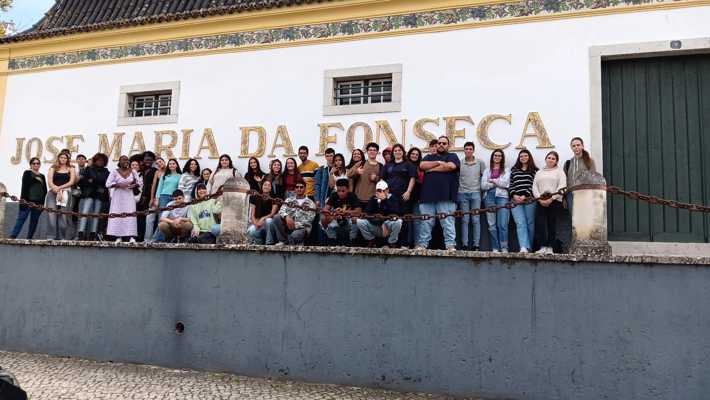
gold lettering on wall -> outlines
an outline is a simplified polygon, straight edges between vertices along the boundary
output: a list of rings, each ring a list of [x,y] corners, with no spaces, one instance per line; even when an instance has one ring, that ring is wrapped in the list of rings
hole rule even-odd
[[[402,119],[401,122],[401,142],[402,146],[405,146],[406,140],[406,135],[407,119]]]
[[[376,127],[376,142],[382,147],[386,147],[381,141],[381,136],[384,136],[388,143],[388,145],[394,145],[400,142],[399,141],[391,126],[388,121],[384,120],[375,121]]]
[[[241,150],[239,158],[261,157],[265,154],[265,149],[266,131],[264,127],[258,126],[252,126],[250,127],[240,127],[241,133]],[[256,133],[258,138],[257,149],[252,153],[250,153],[250,138],[252,133]]]
[[[444,118],[446,125],[446,134],[450,141],[449,151],[463,151],[463,147],[456,147],[456,138],[466,139],[466,133],[465,129],[456,130],[456,123],[460,121],[469,123],[472,125],[476,125],[470,116],[450,116]]]
[[[440,119],[438,118],[435,119],[431,118],[423,118],[416,121],[413,127],[413,130],[415,137],[422,139],[428,147],[428,143],[432,140],[437,139],[437,137],[434,133],[430,132],[425,129],[425,125],[430,124],[435,124],[438,128]]]
[[[131,145],[129,149],[129,157],[135,154],[141,154],[146,151],[143,133],[139,131],[135,131],[133,139]]]
[[[25,151],[25,156],[27,160],[29,160],[34,157],[41,159],[43,152],[43,148],[42,139],[34,137],[28,140]],[[33,152],[33,147],[36,143],[36,151]]]
[[[83,135],[65,135],[64,138],[66,143],[66,147],[72,154],[77,153],[79,153],[79,148],[78,144],[73,143],[78,140],[82,142],[82,143],[85,142],[84,137]]]
[[[208,128],[203,129],[203,134],[200,141],[197,153],[193,158],[197,159],[201,159],[201,155],[203,150],[207,150],[209,154],[208,155],[208,159],[219,159],[219,154],[218,150],[212,129]]]
[[[490,139],[488,130],[491,123],[497,120],[503,120],[510,124],[512,123],[512,115],[489,114],[483,117],[479,123],[477,130],[477,136],[479,141],[482,146],[489,150],[504,149],[510,146],[512,143],[501,145],[494,142]]]
[[[11,157],[10,161],[12,165],[17,165],[21,163],[22,159],[22,152],[24,145],[25,138],[16,138],[16,148],[15,155]]]
[[[190,153],[191,135],[194,130],[192,129],[181,129],[182,135],[181,151],[180,160],[187,160],[190,158],[189,153]]]
[[[163,131],[155,131],[155,146],[154,151],[157,157],[160,157],[164,152],[167,160],[176,158],[173,152],[173,148],[177,145],[178,136],[176,131],[170,130]],[[163,144],[163,137],[167,135],[170,139],[169,144]]]
[[[555,147],[551,142],[548,135],[542,120],[538,112],[529,112],[526,121],[519,144],[515,149],[521,149],[525,148],[524,143],[525,139],[530,138],[536,138],[538,142],[536,147],[540,149],[550,149]],[[531,124],[533,128],[533,132],[529,132],[529,127]]]
[[[323,156],[325,151],[329,144],[337,144],[337,135],[329,135],[329,131],[331,128],[335,129],[344,130],[344,126],[338,122],[336,123],[322,123],[318,124],[320,131],[319,150],[316,154],[316,156]]]
[[[371,128],[368,123],[362,122],[354,122],[348,129],[346,136],[346,144],[347,148],[350,153],[355,149],[355,134],[359,128],[363,128],[363,148],[369,143],[373,141],[373,132]]]
[[[108,134],[99,134],[99,147],[98,152],[103,153],[107,155],[114,161],[118,161],[121,155],[122,151],[122,141],[125,134],[124,132],[118,132],[113,134],[113,139],[109,145]]]
[[[62,138],[57,136],[49,136],[46,141],[45,147],[47,151],[51,156],[51,158],[45,157],[43,161],[46,163],[53,163],[56,161],[56,157],[60,150],[55,144],[57,142],[62,142]]]
[[[283,157],[292,157],[297,155],[294,152],[288,130],[286,125],[279,125],[277,128],[276,134],[272,145],[270,154],[267,156],[272,158],[276,157],[275,152],[276,148],[283,148],[284,150]]]

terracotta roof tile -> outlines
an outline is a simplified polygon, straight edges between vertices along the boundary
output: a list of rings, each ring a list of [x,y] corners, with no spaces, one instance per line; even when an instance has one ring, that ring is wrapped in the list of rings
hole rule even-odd
[[[56,2],[40,21],[28,30],[15,35],[0,39],[0,43],[7,43],[93,31],[113,29],[132,26],[159,23],[218,15],[222,15],[275,8],[293,6],[332,1],[336,0],[56,0]]]

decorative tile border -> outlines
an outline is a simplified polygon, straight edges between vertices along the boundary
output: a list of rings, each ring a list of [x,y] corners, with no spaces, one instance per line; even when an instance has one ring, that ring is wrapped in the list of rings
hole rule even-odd
[[[440,27],[498,20],[512,20],[525,17],[572,13],[602,9],[610,9],[644,5],[682,2],[686,0],[527,0],[507,3],[474,6],[443,10],[309,25],[251,31],[123,46],[18,58],[9,60],[9,71],[19,71],[100,62],[123,60],[151,56],[179,54],[212,50],[246,48],[267,45],[274,45],[323,39],[333,39],[388,32],[403,32],[424,28]]]

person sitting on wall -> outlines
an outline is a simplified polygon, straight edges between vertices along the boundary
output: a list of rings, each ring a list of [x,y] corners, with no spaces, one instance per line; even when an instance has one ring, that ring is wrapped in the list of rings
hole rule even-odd
[[[388,246],[392,248],[399,248],[398,241],[399,235],[402,225],[402,219],[390,220],[391,219],[384,220],[359,218],[357,221],[357,226],[366,241],[368,239],[368,247],[376,247],[376,243],[375,239],[378,237],[387,238]],[[376,190],[375,194],[369,201],[365,209],[365,213],[369,215],[380,214],[387,216],[397,215],[401,215],[402,205],[399,197],[391,195],[386,181],[379,181],[376,185]]]
[[[250,200],[252,205],[250,213],[250,224],[247,231],[247,235],[248,239],[251,244],[264,245],[262,244],[271,245],[275,243],[271,233],[271,227],[274,215],[278,212],[279,206],[271,198],[267,199],[253,195]],[[262,195],[270,197],[272,186],[271,180],[262,179],[260,183],[260,191]]]
[[[355,218],[345,217],[339,219],[327,214],[322,214],[320,221],[330,245],[349,245],[357,238],[357,227]],[[336,181],[336,191],[330,194],[325,204],[324,211],[328,211],[357,212],[361,211],[360,202],[358,198],[349,189],[349,182],[347,178],[343,178]]]
[[[189,243],[210,244],[214,244],[221,231],[220,224],[217,223],[215,215],[222,213],[223,204],[219,201],[215,199],[210,199],[190,206],[190,214],[191,222],[193,226]],[[204,199],[208,194],[207,186],[199,182],[196,186],[197,199]]]
[[[193,229],[193,225],[189,216],[190,206],[182,207],[167,211],[162,211],[158,225],[159,231],[153,239],[157,242],[171,242],[175,240],[178,242],[189,237]],[[173,200],[167,204],[168,207],[173,206],[179,206],[185,204],[185,196],[182,190],[178,189],[173,192],[172,196]]]
[[[306,183],[301,179],[296,182],[294,187],[295,191],[295,196],[286,200],[282,206],[278,214],[274,216],[272,226],[272,234],[276,241],[275,245],[283,245],[287,243],[291,245],[298,245],[303,244],[311,229],[312,223],[315,217],[315,204],[312,200],[305,196]],[[299,207],[310,207],[309,212]]]

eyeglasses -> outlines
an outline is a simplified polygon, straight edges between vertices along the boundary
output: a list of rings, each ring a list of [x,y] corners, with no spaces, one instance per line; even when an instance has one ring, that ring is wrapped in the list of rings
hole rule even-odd
[[[297,185],[296,184],[295,189],[303,189],[306,187],[302,185]]]
[[[438,142],[438,145],[448,145],[448,142]]]

